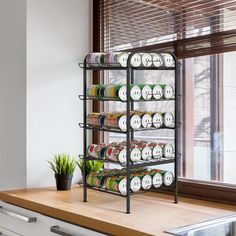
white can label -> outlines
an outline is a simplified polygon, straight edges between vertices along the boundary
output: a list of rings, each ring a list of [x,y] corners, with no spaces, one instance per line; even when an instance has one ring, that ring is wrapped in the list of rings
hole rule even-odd
[[[163,123],[163,119],[161,114],[157,113],[153,116],[153,126],[156,128],[160,128],[161,127]]]
[[[153,185],[155,188],[159,188],[162,184],[162,175],[160,173],[156,173],[153,177],[152,181]]]
[[[118,157],[118,161],[122,164],[126,163],[126,158],[127,150],[125,149],[123,149],[119,152]]]
[[[122,131],[126,131],[127,129],[127,120],[126,115],[124,115],[120,117],[118,121],[118,125],[119,127]]]
[[[141,55],[139,53],[135,53],[131,58],[131,65],[134,67],[139,67],[141,64]]]
[[[130,95],[133,100],[135,100],[135,101],[140,99],[142,95],[141,93],[141,89],[136,85],[132,86],[132,87],[130,91]]]
[[[141,185],[142,183],[142,188],[146,190],[151,188],[152,186],[152,179],[150,175],[146,175],[142,178],[142,182]]]
[[[141,181],[139,177],[136,176],[132,178],[130,183],[130,187],[133,192],[136,192],[140,190],[141,188]]]
[[[145,100],[150,100],[152,96],[152,89],[149,85],[145,85],[142,89],[142,98]]]
[[[142,159],[144,160],[148,160],[152,158],[152,149],[151,148],[147,146],[148,147],[144,147],[142,150]]]
[[[163,153],[164,157],[169,158],[173,157],[174,153],[174,149],[172,145],[170,144],[166,144],[163,149]]]
[[[142,127],[145,128],[150,128],[152,125],[152,119],[151,115],[147,114],[144,114],[142,117]]]
[[[139,129],[141,126],[141,119],[139,115],[132,115],[130,122],[131,127],[134,129]]]
[[[119,53],[118,57],[118,61],[119,63],[122,67],[126,67],[127,66],[127,62],[129,54],[130,53]]]
[[[163,53],[162,55],[164,59],[164,63],[166,67],[174,67],[175,65],[174,59],[173,56],[167,53]]]
[[[169,186],[172,184],[173,180],[173,174],[172,173],[168,171],[168,172],[165,173],[163,177],[163,181],[164,185]]]
[[[134,148],[131,150],[130,157],[133,163],[134,162],[140,161],[141,157],[141,152],[139,148]]]
[[[123,86],[119,89],[118,94],[119,98],[123,101],[126,101],[127,99],[127,89],[125,85]]]
[[[161,54],[154,53],[152,57],[153,57],[152,60],[153,60],[153,64],[155,67],[159,67],[163,66],[163,56],[162,58]]]
[[[127,190],[126,187],[126,181],[127,183],[126,178],[125,178],[123,179],[119,182],[118,189],[119,187],[119,193],[120,191],[121,195],[126,195],[127,191],[125,190]]]
[[[173,127],[174,125],[174,117],[172,113],[171,112],[167,112],[166,114],[165,112],[164,119],[164,125],[167,127]]]
[[[167,99],[173,98],[174,94],[174,88],[170,85],[166,85],[164,88],[164,97]]]
[[[152,94],[153,92],[153,97],[157,100],[161,99],[163,95],[163,91],[161,87],[159,85],[155,85],[153,88]]]
[[[158,159],[162,157],[162,147],[160,145],[156,145],[155,147],[154,145],[152,152],[153,158]]]
[[[152,57],[150,53],[146,53],[142,54],[142,65],[145,67],[150,67],[152,64]]]

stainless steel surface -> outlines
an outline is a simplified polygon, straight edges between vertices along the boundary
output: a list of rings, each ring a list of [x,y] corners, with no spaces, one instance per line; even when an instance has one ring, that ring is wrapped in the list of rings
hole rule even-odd
[[[60,229],[60,226],[56,225],[57,226],[51,226],[50,231],[56,234],[63,236],[75,236],[75,234],[73,234],[69,233],[64,230]],[[78,234],[77,236],[79,236]]]
[[[165,232],[173,235],[184,236],[236,236],[236,215],[232,215],[228,216],[206,221],[196,224],[190,225],[166,231]]]
[[[0,213],[4,214],[8,216],[13,217],[19,220],[23,220],[22,221],[30,223],[38,221],[37,220],[37,218],[35,217],[28,217],[12,212],[8,210],[5,210],[1,205],[0,207]]]

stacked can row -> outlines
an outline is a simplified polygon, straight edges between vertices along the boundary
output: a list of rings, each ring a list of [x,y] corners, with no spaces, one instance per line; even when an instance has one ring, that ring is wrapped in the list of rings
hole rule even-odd
[[[162,158],[168,159],[174,157],[175,151],[173,144],[163,143],[150,142],[134,140],[130,142],[130,159],[133,163],[141,161],[148,161],[152,159],[159,160]],[[127,164],[127,143],[128,142],[124,141],[119,143],[115,142],[108,144],[102,143],[104,144],[90,144],[87,149],[88,156],[98,159],[110,161],[114,162],[118,162],[121,164]]]
[[[132,111],[131,110],[130,117],[130,125],[132,129],[136,130],[142,128],[143,128],[147,129],[152,127],[155,128],[172,128],[174,127],[175,119],[173,113],[169,112],[164,113],[154,112]],[[87,115],[87,124],[90,126],[98,126],[101,128],[112,128],[119,129],[122,131],[126,131],[127,129],[127,118],[126,113],[122,112],[124,113],[91,113]]]
[[[134,53],[131,58],[130,62],[132,67],[166,67],[170,68],[171,67],[175,67],[175,61],[173,57],[170,53]],[[127,67],[128,56],[132,53],[128,52],[114,52],[112,53],[91,53],[87,55],[86,60],[87,65],[95,67],[100,66],[98,67],[113,65],[111,66],[116,66]]]
[[[164,99],[173,99],[175,91],[173,86],[168,84],[132,84],[128,87],[130,87],[130,96],[131,100],[135,101],[142,100],[149,100],[153,99],[157,100]],[[119,100],[123,101],[127,101],[127,86],[124,84],[114,84],[112,85],[92,85],[88,86],[86,94],[87,94],[87,97],[96,98],[106,98]]]
[[[172,172],[163,170],[155,169],[150,170],[146,169],[139,169],[135,170],[132,170],[130,176],[130,189],[132,192],[136,192],[142,189],[147,190],[152,187],[157,188],[161,187],[162,185],[169,186],[173,183],[173,176]],[[98,173],[94,172],[90,172],[87,176],[87,184],[92,187],[100,188],[112,191],[118,192],[122,195],[126,195],[127,191],[126,185],[127,183],[127,177],[126,170],[120,170],[114,169],[112,170],[105,170]]]

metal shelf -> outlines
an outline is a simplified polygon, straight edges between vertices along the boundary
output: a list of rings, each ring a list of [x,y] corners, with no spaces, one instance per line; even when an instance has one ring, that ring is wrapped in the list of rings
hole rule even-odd
[[[128,168],[132,169],[144,167],[156,165],[159,165],[173,163],[175,162],[175,158],[167,158],[161,157],[161,158],[157,160],[158,159],[151,159],[147,161],[141,160],[137,162],[134,162],[128,166],[130,167]],[[86,160],[93,160],[93,161],[97,160],[102,162],[115,164],[120,166],[124,168],[127,168],[127,164],[123,164],[119,162],[109,160],[105,159],[97,158],[90,156],[86,156]],[[78,156],[81,158],[84,158],[84,156],[82,155]]]
[[[119,99],[113,98],[109,98],[101,97],[103,98],[97,97],[91,97],[87,96],[85,99],[85,96],[81,95],[78,95],[79,99],[82,100],[89,100],[104,101],[110,101],[121,102],[125,103],[129,101],[125,100],[125,101]],[[175,98],[167,99],[165,99],[161,98],[163,99],[158,99],[157,101],[157,99],[141,100],[131,100],[131,102],[154,102],[152,101],[158,102],[173,101],[175,101]]]
[[[95,126],[86,125],[86,127],[83,123],[79,123],[80,128],[84,128],[90,130],[95,130],[105,132],[112,132],[116,133],[127,134],[127,131],[123,131],[117,128],[118,129],[114,128],[103,128]],[[150,131],[157,130],[169,129],[167,130],[173,130],[176,128],[174,127],[163,127],[159,128],[151,127],[149,128],[143,128],[135,129],[135,130],[131,128],[130,131],[131,132]]]

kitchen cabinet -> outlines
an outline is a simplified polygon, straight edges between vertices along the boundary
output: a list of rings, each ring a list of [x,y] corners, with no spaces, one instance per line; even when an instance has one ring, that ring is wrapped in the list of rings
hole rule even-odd
[[[6,203],[0,201],[0,227],[5,229],[0,231],[4,235],[14,235],[33,236],[31,235],[38,236],[54,236],[58,235],[67,236],[102,236],[106,235],[95,231],[88,229],[75,225],[70,224],[35,212]]]

